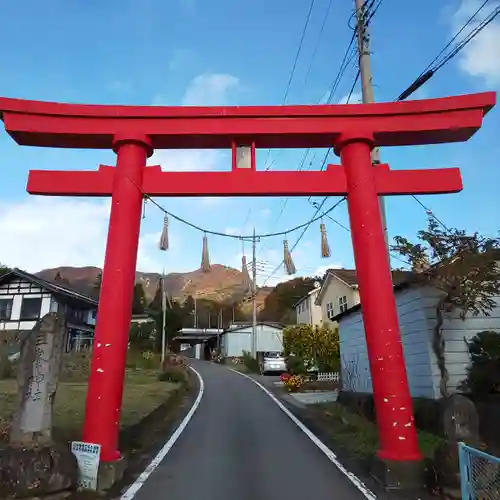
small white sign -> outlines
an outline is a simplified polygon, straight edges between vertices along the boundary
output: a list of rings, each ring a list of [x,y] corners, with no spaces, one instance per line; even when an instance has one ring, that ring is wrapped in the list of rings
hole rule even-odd
[[[80,489],[97,490],[97,480],[100,457],[100,445],[81,442],[72,442],[71,449],[76,458],[78,463],[79,473],[78,485]]]

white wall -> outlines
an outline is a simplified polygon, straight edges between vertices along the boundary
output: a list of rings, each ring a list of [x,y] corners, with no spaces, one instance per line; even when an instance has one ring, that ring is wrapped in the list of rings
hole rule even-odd
[[[439,297],[439,291],[430,287],[411,287],[395,293],[411,395],[415,397],[440,398],[440,374],[432,345],[432,330],[436,322],[435,308]],[[469,316],[465,320],[461,320],[457,311],[445,318],[443,325],[443,335],[445,342],[445,357],[449,378],[448,387],[451,392],[455,392],[466,375],[466,369],[470,361],[465,339],[469,340],[478,333],[485,330],[500,331],[500,298],[496,298],[497,306],[488,317],[483,315],[475,317]],[[372,385],[368,362],[363,323],[360,310],[340,320],[339,325],[340,346],[341,350],[343,384],[346,384],[345,390],[352,390],[362,392],[372,392]],[[349,376],[353,371],[357,372],[357,377]]]
[[[402,337],[402,342],[405,355],[410,391],[413,397],[435,397],[432,375],[428,323],[425,307],[426,294],[424,288],[409,288],[396,293],[396,300]],[[339,321],[339,332],[342,363],[342,372],[343,382],[348,386],[344,389],[362,392],[373,392],[372,383],[368,361],[363,322],[361,312],[358,311],[347,316]]]
[[[42,298],[40,318],[51,312],[65,311],[65,306],[59,303],[51,293],[35,285],[30,285],[30,281],[18,279],[14,279],[9,282],[0,285],[0,299],[13,299],[11,319],[8,321],[0,321],[0,330],[31,330],[36,324],[37,320],[25,321],[19,321],[23,297],[36,298]],[[93,317],[93,310],[85,310],[83,320],[86,324],[94,326],[96,321]],[[13,292],[13,289],[19,289],[19,292]]]
[[[251,352],[252,340],[252,327],[248,326],[234,331],[229,331],[224,334],[223,352],[226,357],[239,357],[243,356],[243,351]],[[267,325],[257,325],[257,331],[256,348],[257,352],[273,351],[280,352],[283,350],[283,330]]]
[[[316,325],[318,326],[322,324],[322,311],[321,306],[315,304],[315,300],[319,292],[319,289],[314,289],[296,308],[297,320],[297,324],[303,324]]]
[[[28,294],[29,286],[29,282],[22,280],[11,280],[10,282],[0,285],[0,299],[13,299],[11,317],[10,321],[0,321],[0,329],[5,330],[31,330],[35,325],[37,320],[27,321],[19,321],[20,317],[23,295],[16,294],[11,290],[18,287],[21,293],[25,290]],[[51,294],[46,292],[38,287],[32,286],[28,296],[30,298],[42,298],[40,318],[51,311]]]
[[[445,345],[445,360],[449,378],[447,386],[451,393],[457,391],[460,384],[466,377],[466,369],[470,362],[470,358],[466,342],[482,331],[488,330],[500,332],[500,297],[495,297],[496,306],[489,316],[481,315],[476,316],[468,315],[465,320],[460,319],[458,311],[454,311],[445,317],[442,328]],[[439,298],[439,292],[434,289],[427,289],[427,294],[425,302],[425,312],[428,319],[429,329],[430,331],[436,323],[436,314],[435,305]],[[431,348],[432,375],[437,397],[440,397],[439,385],[441,378],[434,352]]]

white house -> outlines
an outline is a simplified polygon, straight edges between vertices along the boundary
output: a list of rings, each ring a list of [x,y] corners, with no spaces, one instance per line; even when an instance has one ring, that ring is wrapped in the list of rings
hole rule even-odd
[[[359,304],[360,300],[356,270],[340,268],[342,269],[329,269],[326,273],[320,290],[316,297],[315,304],[321,308],[322,323],[333,328],[336,324],[335,317],[344,312]],[[393,273],[393,281],[395,285],[406,280],[411,272],[395,270]]]
[[[294,306],[296,311],[297,319],[297,324],[306,324],[316,326],[322,325],[322,310],[320,305],[316,304],[316,299],[320,291],[321,286],[319,282],[318,282],[316,287],[298,301]]]
[[[395,285],[394,290],[396,300],[411,397],[422,397],[434,399],[440,399],[440,374],[432,345],[433,329],[436,323],[436,305],[439,299],[439,291],[429,286],[421,286],[408,281]],[[364,328],[361,312],[361,303],[333,317],[339,323],[339,333],[342,369],[342,381],[344,390],[359,392],[372,392],[372,384],[368,361]],[[465,379],[467,367],[470,361],[466,342],[483,330],[500,331],[500,296],[496,300],[497,306],[489,316],[479,315],[475,317],[471,315],[461,321],[457,311],[443,321],[446,366],[449,377],[448,387],[451,392],[456,392],[461,382]]]
[[[224,333],[221,337],[221,352],[224,357],[242,357],[244,352],[252,352],[252,324],[246,324],[232,324]],[[258,323],[256,329],[256,352],[283,352],[283,326],[272,323]]]
[[[14,269],[0,277],[0,338],[10,344],[10,350],[14,353],[19,350],[19,340],[31,331],[39,319],[49,312],[57,312],[65,315],[68,327],[66,350],[78,350],[84,346],[92,346],[98,302],[92,298],[63,286],[47,281],[18,269]]]
[[[321,312],[322,323],[331,327],[336,326],[332,320],[338,314],[354,306],[359,303],[359,299],[358,284],[355,270],[347,269],[329,269],[326,273],[321,287],[315,298],[315,305],[320,308]]]

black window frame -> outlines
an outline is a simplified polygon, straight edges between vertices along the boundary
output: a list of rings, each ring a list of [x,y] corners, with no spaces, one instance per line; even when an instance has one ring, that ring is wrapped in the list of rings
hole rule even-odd
[[[8,311],[9,314],[4,317],[2,313],[2,307],[0,307],[0,321],[11,321],[12,318],[13,300],[12,298],[0,298],[0,304],[3,302],[7,304],[9,304],[5,307],[5,311]]]
[[[27,321],[40,319],[41,315],[42,301],[42,297],[34,297],[24,296],[22,300],[20,311],[20,315],[19,320],[22,321]],[[26,302],[27,301],[36,301],[34,300],[39,301],[39,307],[38,312],[35,316],[35,313],[28,315],[26,315],[26,313],[24,309]]]

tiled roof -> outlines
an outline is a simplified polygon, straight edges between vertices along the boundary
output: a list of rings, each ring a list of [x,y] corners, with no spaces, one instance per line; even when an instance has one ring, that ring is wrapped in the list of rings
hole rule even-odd
[[[15,276],[37,284],[41,287],[49,290],[54,293],[65,295],[74,299],[82,301],[94,306],[98,305],[97,301],[91,297],[56,283],[48,281],[14,267],[11,271],[0,277],[0,281],[10,279],[10,277]]]

